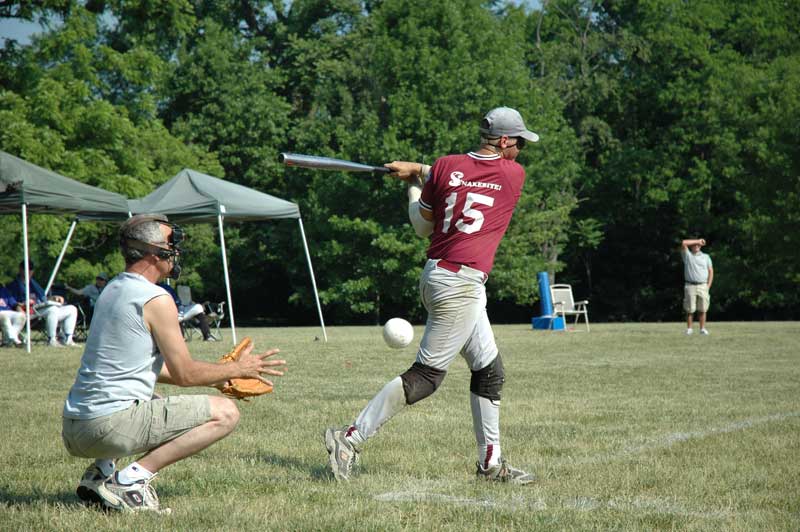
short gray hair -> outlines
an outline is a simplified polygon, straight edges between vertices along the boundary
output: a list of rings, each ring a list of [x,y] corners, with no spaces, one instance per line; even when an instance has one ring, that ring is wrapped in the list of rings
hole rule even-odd
[[[120,228],[120,247],[127,265],[144,258],[148,253],[142,250],[131,247],[127,244],[129,240],[133,240],[146,243],[155,244],[160,244],[164,243],[164,236],[161,230],[162,223],[167,221],[166,216],[160,215],[137,215],[128,219]]]

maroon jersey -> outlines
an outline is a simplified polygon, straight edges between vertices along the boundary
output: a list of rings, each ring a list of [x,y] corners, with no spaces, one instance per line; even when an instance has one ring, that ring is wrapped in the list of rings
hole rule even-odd
[[[467,154],[445,156],[436,161],[424,186],[419,204],[422,208],[432,211],[434,218],[434,228],[427,254],[430,259],[442,259],[490,273],[497,248],[504,235],[521,194],[525,178],[524,168],[516,162],[500,158],[499,155],[480,155],[473,152]]]

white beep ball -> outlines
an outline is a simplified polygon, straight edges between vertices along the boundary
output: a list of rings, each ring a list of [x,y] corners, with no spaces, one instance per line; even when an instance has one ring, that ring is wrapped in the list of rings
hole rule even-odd
[[[412,325],[404,319],[400,318],[392,318],[385,323],[383,330],[383,336],[384,340],[389,347],[396,349],[402,348],[408,346],[413,339],[414,334]]]

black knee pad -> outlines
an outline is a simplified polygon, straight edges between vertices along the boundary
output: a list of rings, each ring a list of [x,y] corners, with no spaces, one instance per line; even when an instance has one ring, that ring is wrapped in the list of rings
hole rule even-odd
[[[407,405],[411,405],[433,394],[445,377],[446,371],[438,369],[416,362],[406,372],[401,375]]]
[[[503,364],[499,352],[494,360],[485,367],[476,371],[472,371],[472,375],[470,385],[470,391],[479,396],[498,402],[501,398],[501,392],[505,379]]]

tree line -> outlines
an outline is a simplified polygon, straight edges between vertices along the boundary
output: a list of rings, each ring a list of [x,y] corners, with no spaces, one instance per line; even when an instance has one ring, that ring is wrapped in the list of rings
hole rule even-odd
[[[395,315],[422,318],[416,287],[426,248],[407,223],[403,185],[389,178],[284,168],[277,157],[284,150],[379,164],[397,159],[430,163],[443,154],[469,151],[477,144],[477,122],[488,109],[502,104],[517,108],[542,141],[525,149],[518,160],[528,173],[525,189],[487,287],[496,321],[523,321],[538,313],[536,272],[548,271],[553,279],[572,283],[577,296],[590,299],[593,320],[680,320],[682,269],[677,249],[682,238],[695,233],[707,239],[715,267],[712,316],[716,319],[792,319],[800,299],[800,58],[800,2],[769,0],[750,2],[655,0],[510,2],[467,0],[205,0],[45,0],[38,2],[0,2],[0,19],[39,21],[45,30],[26,45],[8,39],[0,50],[0,149],[65,175],[134,198],[144,196],[186,166],[299,203],[327,321],[335,323],[377,323]],[[252,322],[304,325],[317,319],[302,247],[292,222],[259,222],[229,226],[226,232],[237,312]],[[121,271],[113,223],[80,223],[57,280],[75,285],[91,281],[97,271]],[[223,298],[224,288],[215,227],[191,225],[185,282],[209,299]],[[31,219],[32,256],[43,268],[56,262],[70,219],[39,215]],[[22,249],[19,216],[0,217],[0,281],[13,277]]]

